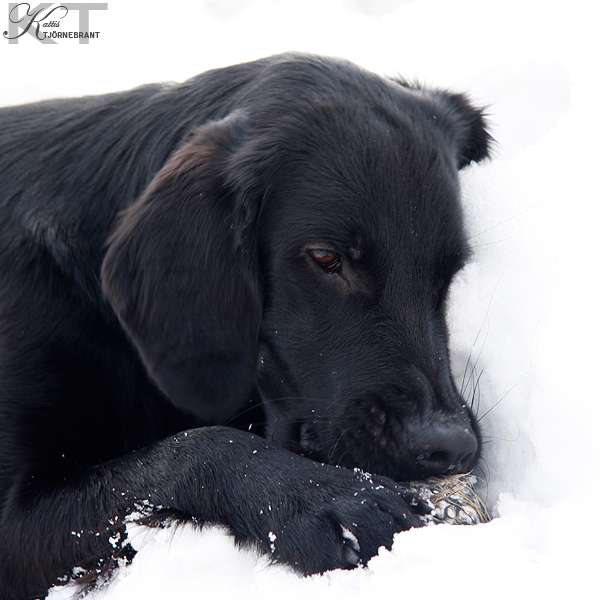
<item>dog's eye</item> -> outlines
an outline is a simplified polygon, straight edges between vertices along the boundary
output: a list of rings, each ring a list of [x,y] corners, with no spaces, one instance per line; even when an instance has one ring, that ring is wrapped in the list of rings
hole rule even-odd
[[[311,249],[309,252],[314,260],[328,273],[335,273],[341,266],[341,255],[334,251],[323,249]]]

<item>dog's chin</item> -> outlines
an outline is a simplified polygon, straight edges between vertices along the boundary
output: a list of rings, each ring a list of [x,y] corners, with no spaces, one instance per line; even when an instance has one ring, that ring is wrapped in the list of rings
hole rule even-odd
[[[280,420],[275,420],[276,426],[269,427],[267,437],[287,450],[318,462],[335,465],[349,469],[358,469],[367,473],[387,477],[398,482],[420,481],[432,477],[446,476],[469,472],[475,464],[453,466],[449,468],[441,468],[437,465],[424,462],[419,463],[402,444],[400,440],[382,433],[378,435],[360,428],[347,428],[342,431],[322,431],[318,422],[288,422],[284,423]]]
[[[396,449],[391,452],[381,451],[381,442],[371,436],[365,436],[359,441],[346,433],[333,433],[320,431],[318,423],[302,422],[283,422],[279,419],[275,419],[267,428],[267,437],[286,450],[318,462],[334,465],[349,469],[358,469],[370,474],[384,476],[397,481],[410,481],[422,479],[432,474],[416,470],[410,460],[401,460],[396,445],[386,441],[385,445]]]

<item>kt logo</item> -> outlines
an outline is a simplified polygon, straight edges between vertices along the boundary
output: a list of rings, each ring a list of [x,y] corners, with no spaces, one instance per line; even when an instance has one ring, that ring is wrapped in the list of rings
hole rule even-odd
[[[88,44],[90,38],[99,37],[99,32],[90,32],[90,12],[96,10],[108,10],[108,3],[63,3],[59,5],[53,5],[53,3],[41,3],[32,8],[29,3],[8,3],[8,31],[4,31],[3,36],[12,44],[17,44],[20,38],[27,34],[43,44],[56,44],[55,38],[78,38],[80,44]],[[56,31],[60,26],[62,21],[71,11],[79,13],[79,26],[77,31]]]

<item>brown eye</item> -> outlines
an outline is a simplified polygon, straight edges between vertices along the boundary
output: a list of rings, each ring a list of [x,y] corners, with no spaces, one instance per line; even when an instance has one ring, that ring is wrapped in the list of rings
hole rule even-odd
[[[320,249],[311,249],[310,253],[314,260],[328,273],[334,273],[341,267],[341,255],[338,253],[330,250]]]

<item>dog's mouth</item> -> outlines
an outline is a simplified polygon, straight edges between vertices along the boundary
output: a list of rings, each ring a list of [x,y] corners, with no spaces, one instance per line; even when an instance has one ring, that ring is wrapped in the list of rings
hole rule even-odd
[[[404,423],[380,410],[369,411],[371,417],[360,420],[343,421],[337,426],[317,420],[296,422],[291,428],[287,443],[288,449],[314,460],[349,468],[357,468],[375,474],[386,476],[398,481],[418,480],[434,476],[444,476],[470,472],[476,464],[479,457],[480,446],[478,434],[465,419],[453,419],[438,417],[434,419],[406,419]]]

